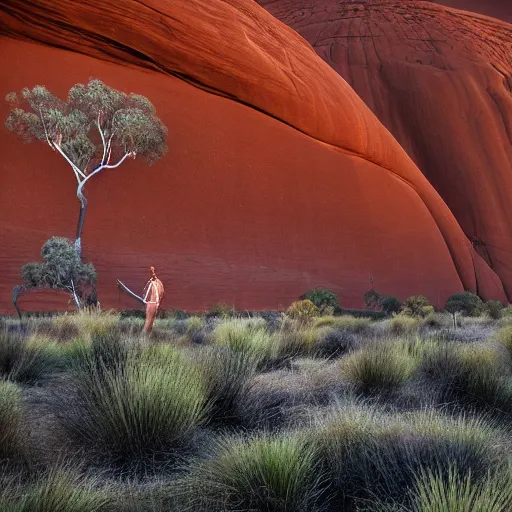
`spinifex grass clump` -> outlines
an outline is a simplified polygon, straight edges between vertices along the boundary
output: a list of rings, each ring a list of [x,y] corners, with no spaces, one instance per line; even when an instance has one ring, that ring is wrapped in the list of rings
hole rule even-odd
[[[239,424],[240,420],[237,413],[237,409],[240,405],[240,399],[249,379],[255,374],[258,361],[251,354],[241,350],[234,350],[227,347],[205,347],[194,353],[194,360],[203,378],[206,390],[208,418],[212,424],[220,426]]]
[[[200,375],[176,350],[169,346],[165,350],[155,347],[140,349],[130,348],[124,361],[103,367],[93,356],[78,368],[75,375],[75,385],[78,391],[76,396],[71,396],[65,406],[59,409],[58,417],[64,430],[72,441],[95,459],[120,467],[139,469],[160,459],[167,460],[175,456],[178,451],[186,446],[193,431],[203,420],[206,397],[204,385]]]
[[[315,355],[319,357],[323,357],[331,359],[343,355],[357,347],[356,337],[352,333],[331,328],[323,329],[319,340],[315,348]]]
[[[397,315],[390,320],[389,326],[392,333],[399,336],[415,334],[419,328],[419,319],[401,314]]]
[[[221,441],[209,460],[193,464],[190,475],[182,484],[184,492],[182,510],[217,512],[240,511],[299,512],[315,512],[319,493],[319,481],[314,450],[302,435],[288,434],[280,436],[265,436],[253,438],[231,438]]]
[[[505,413],[512,413],[512,388],[510,380],[511,374],[507,355],[501,351],[494,345],[470,344],[466,345],[448,344],[443,343],[432,347],[424,356],[419,372],[428,379],[428,386],[432,395],[437,392],[437,401],[444,404],[450,404],[463,407],[486,409],[492,412]]]
[[[383,394],[395,391],[411,377],[417,366],[416,357],[407,351],[402,343],[384,342],[372,345],[351,354],[341,361],[341,374],[359,393],[374,394]]]
[[[10,382],[0,381],[0,466],[10,465],[17,465],[24,462],[27,453],[26,446],[25,430],[23,423],[23,415],[20,390],[15,384]]]
[[[275,337],[267,331],[267,327],[266,322],[262,319],[232,319],[218,324],[212,332],[212,336],[214,344],[220,347],[227,347],[232,350],[239,352],[243,352],[247,356],[257,361],[260,368],[264,368],[270,364],[279,354],[279,345]]]
[[[344,315],[342,316],[323,316],[315,320],[314,323],[315,327],[331,327],[339,330],[357,334],[365,332],[369,327],[371,323],[371,320],[367,318],[359,318],[349,315]]]
[[[106,512],[113,509],[108,506],[113,504],[113,499],[107,492],[100,490],[97,481],[82,477],[69,470],[61,469],[52,469],[49,473],[31,483],[25,484],[13,481],[3,487],[0,493],[0,510],[14,512]]]
[[[341,409],[337,415],[325,420],[312,434],[330,484],[326,493],[330,500],[330,510],[360,510],[356,508],[369,500],[377,498],[382,502],[404,504],[404,490],[414,485],[416,476],[421,470],[438,470],[446,474],[453,463],[478,478],[484,477],[489,470],[495,469],[503,462],[495,446],[500,438],[500,433],[480,421],[457,418],[444,418],[433,413],[417,413],[409,415],[388,415],[377,410],[352,406]]]
[[[512,479],[509,473],[493,473],[480,480],[472,478],[471,473],[461,476],[461,470],[457,468],[450,468],[448,475],[431,470],[421,472],[411,497],[411,505],[406,509],[412,512],[507,512],[512,510]]]
[[[51,369],[51,360],[48,354],[44,350],[42,345],[35,343],[30,343],[28,339],[22,334],[4,331],[0,331],[0,379],[7,379],[26,384],[32,384],[44,377]]]

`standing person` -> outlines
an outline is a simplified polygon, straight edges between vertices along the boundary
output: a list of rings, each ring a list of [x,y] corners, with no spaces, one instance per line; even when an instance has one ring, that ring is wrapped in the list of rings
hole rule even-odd
[[[152,330],[154,321],[156,317],[161,302],[165,294],[164,286],[161,281],[157,278],[154,266],[150,266],[151,277],[144,288],[143,295],[146,306],[146,318],[143,331],[149,334]]]

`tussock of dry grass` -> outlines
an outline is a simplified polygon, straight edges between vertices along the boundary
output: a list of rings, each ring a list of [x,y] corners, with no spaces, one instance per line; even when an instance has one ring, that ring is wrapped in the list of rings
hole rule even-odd
[[[491,512],[509,511],[508,461],[511,457],[512,437],[509,427],[512,410],[512,336],[507,315],[499,320],[466,319],[454,330],[447,315],[435,314],[420,321],[400,315],[384,321],[328,316],[301,323],[282,315],[270,323],[261,318],[202,318],[160,320],[152,336],[141,336],[142,323],[110,313],[91,312],[26,322],[23,328],[13,320],[3,321],[0,333],[0,444],[0,469],[7,469],[0,478],[0,510],[30,512],[105,510],[109,512],[230,511],[358,512],[364,510],[431,512],[446,512],[459,504],[480,512],[486,502]]]

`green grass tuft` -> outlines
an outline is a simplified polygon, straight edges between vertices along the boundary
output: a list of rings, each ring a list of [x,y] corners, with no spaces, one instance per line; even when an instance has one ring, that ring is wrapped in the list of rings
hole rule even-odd
[[[314,450],[306,441],[304,437],[296,434],[290,434],[282,436],[264,436],[253,438],[230,438],[220,442],[212,457],[205,461],[193,465],[187,484],[187,492],[182,510],[191,510],[215,512],[228,511],[254,511],[303,512],[315,510],[316,502],[319,496],[318,475]]]

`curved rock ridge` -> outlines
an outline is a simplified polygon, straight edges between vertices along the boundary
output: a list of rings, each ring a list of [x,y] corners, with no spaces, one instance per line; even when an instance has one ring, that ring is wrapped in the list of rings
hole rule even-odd
[[[512,293],[512,211],[509,206],[512,202],[512,25],[491,18],[419,1],[335,2],[320,0],[259,0],[271,13],[295,29],[313,45],[318,54],[349,83],[400,143],[446,202],[478,252],[501,278],[510,298]]]
[[[359,306],[371,272],[381,289],[399,296],[423,292],[440,306],[449,294],[464,289],[477,291],[485,297],[505,299],[500,281],[472,248],[447,206],[397,143],[345,81],[322,61],[302,38],[250,0],[190,0],[130,2],[5,1],[0,17],[4,37],[1,41],[2,94],[41,82],[63,96],[72,84],[96,75],[114,87],[147,95],[170,130],[170,155],[150,169],[135,161],[89,185],[90,207],[84,235],[85,252],[99,269],[101,301],[108,306],[120,304],[115,292],[115,278],[144,284],[147,264],[155,264],[163,282],[187,309],[201,309],[220,299],[245,308],[282,308],[310,287],[323,286],[338,292],[346,306]],[[11,136],[2,138],[0,205],[0,244],[11,248],[0,271],[0,305],[5,308],[20,265],[34,258],[45,239],[54,234],[72,236],[77,206],[71,174],[55,155],[38,145],[23,146]],[[8,113],[5,103],[0,109],[3,118]]]
[[[450,7],[467,11],[478,13],[500,19],[509,23],[512,23],[512,4],[507,0],[432,0],[436,3]]]

